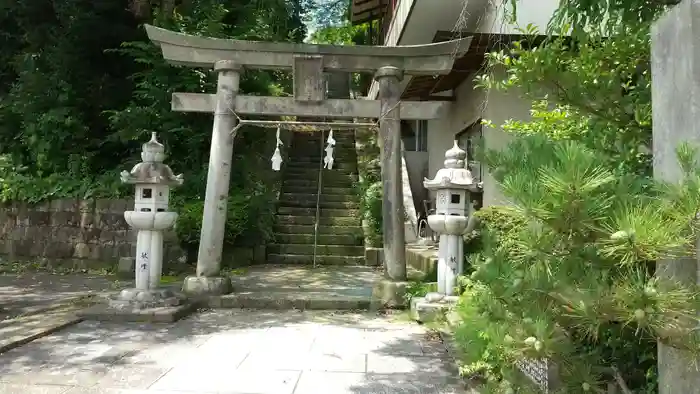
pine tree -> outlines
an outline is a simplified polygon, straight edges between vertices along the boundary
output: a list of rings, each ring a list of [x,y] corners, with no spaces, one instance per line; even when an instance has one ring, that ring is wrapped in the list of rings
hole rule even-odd
[[[530,392],[527,383],[514,367],[515,360],[547,358],[557,365],[562,394],[602,392],[610,382],[626,392],[655,392],[655,382],[647,382],[647,371],[655,367],[656,360],[639,359],[659,340],[694,351],[700,351],[700,344],[696,337],[698,297],[697,289],[663,281],[653,276],[654,261],[692,256],[696,237],[696,214],[700,201],[700,174],[696,160],[696,151],[688,146],[678,147],[678,157],[686,176],[681,184],[661,184],[644,177],[622,175],[599,154],[577,142],[548,140],[537,135],[518,139],[501,152],[488,152],[484,159],[512,206],[500,209],[501,221],[483,223],[481,253],[470,258],[474,271],[466,284],[468,288],[461,311],[463,319],[462,330],[479,331],[480,339],[463,339],[462,343],[473,359],[492,361],[490,388],[499,393]],[[483,364],[471,366],[476,369],[490,369]],[[510,218],[504,225],[503,215]]]

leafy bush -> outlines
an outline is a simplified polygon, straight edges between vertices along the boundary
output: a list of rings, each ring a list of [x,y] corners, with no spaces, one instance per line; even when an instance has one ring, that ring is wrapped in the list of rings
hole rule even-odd
[[[497,383],[502,380],[501,369],[503,365],[507,365],[506,361],[500,357],[505,353],[500,350],[491,336],[490,323],[481,306],[479,298],[488,291],[484,286],[462,277],[459,283],[465,288],[456,309],[457,316],[460,323],[454,330],[454,337],[460,351],[460,374],[471,379]]]
[[[382,202],[383,194],[381,182],[375,182],[364,187],[366,183],[360,183],[361,199],[360,208],[362,217],[366,222],[368,232],[367,237],[371,245],[381,245],[383,237],[383,229]]]
[[[358,160],[358,168],[360,176],[360,182],[355,184],[355,191],[360,199],[360,209],[362,218],[365,222],[365,238],[371,246],[377,246],[382,244],[383,233],[382,198],[383,195],[380,171],[381,171],[379,155],[380,151],[378,146],[376,133],[371,130],[358,130],[356,133]]]
[[[228,197],[224,240],[224,247],[239,246],[250,246],[263,244],[271,239],[274,216],[274,195],[262,187],[260,191],[256,191],[250,188],[242,189],[232,189]],[[177,201],[179,214],[175,229],[179,241],[184,249],[188,251],[188,257],[191,261],[196,255],[198,249],[203,215],[204,200],[195,200],[179,197]]]

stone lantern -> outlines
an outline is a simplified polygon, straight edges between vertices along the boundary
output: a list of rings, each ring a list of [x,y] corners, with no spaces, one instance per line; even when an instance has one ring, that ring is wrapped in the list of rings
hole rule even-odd
[[[429,190],[436,191],[436,207],[435,214],[428,216],[428,224],[432,230],[440,234],[439,243],[438,276],[438,293],[447,296],[452,296],[457,282],[457,278],[463,271],[463,235],[468,225],[469,205],[469,192],[477,189],[478,185],[474,181],[471,173],[466,166],[466,152],[459,148],[456,140],[454,146],[445,153],[444,167],[438,171],[434,179],[424,179],[424,187]]]
[[[143,145],[141,156],[143,161],[135,165],[130,172],[122,171],[121,176],[122,182],[135,185],[135,202],[134,211],[125,211],[124,216],[128,224],[138,231],[137,238],[135,269],[135,289],[124,289],[112,304],[116,306],[123,304],[139,308],[147,308],[178,305],[180,301],[172,291],[159,288],[162,273],[163,255],[163,231],[172,227],[178,217],[177,213],[168,211],[170,187],[182,185],[183,175],[174,175],[169,166],[163,163],[165,157],[164,146],[156,140],[156,133],[153,133],[151,139]]]
[[[428,322],[438,319],[448,311],[450,307],[458,301],[458,297],[454,293],[458,277],[463,271],[463,235],[470,225],[469,220],[469,193],[480,189],[480,185],[474,182],[471,173],[466,167],[466,152],[460,149],[456,140],[454,146],[445,153],[444,167],[438,171],[434,179],[424,179],[424,187],[429,190],[436,191],[436,207],[435,214],[428,216],[428,224],[432,230],[440,235],[439,242],[437,284],[437,292],[429,293],[424,297],[416,297],[411,300],[411,312],[414,319],[423,322]]]

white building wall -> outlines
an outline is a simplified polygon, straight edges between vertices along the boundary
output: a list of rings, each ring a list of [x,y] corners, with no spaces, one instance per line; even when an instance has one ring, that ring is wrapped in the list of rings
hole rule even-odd
[[[484,145],[486,149],[500,149],[505,148],[510,141],[514,138],[513,134],[503,131],[500,126],[509,119],[523,120],[524,121],[531,119],[530,110],[532,100],[524,98],[515,90],[510,90],[506,92],[490,90],[483,117],[491,121],[494,127],[485,127],[483,131],[484,139]],[[495,181],[491,176],[486,166],[484,166],[484,189],[483,200],[484,206],[496,205],[500,205],[508,203]]]
[[[482,113],[484,98],[484,91],[480,89],[476,89],[472,80],[474,78],[468,77],[455,91],[455,100],[451,105],[444,118],[429,121],[428,130],[428,150],[429,154],[428,165],[430,177],[434,176],[438,169],[443,168],[444,157],[445,151],[451,148],[455,139],[455,135],[478,119]]]
[[[445,151],[452,147],[456,134],[460,132],[480,118],[491,121],[495,127],[483,127],[483,144],[486,149],[499,149],[504,147],[513,139],[513,135],[504,131],[499,127],[509,119],[526,120],[530,119],[531,100],[524,98],[515,90],[510,90],[506,92],[495,90],[486,91],[475,87],[471,77],[461,84],[455,92],[456,99],[452,104],[445,118],[430,121],[428,134],[429,174],[432,178],[443,165]],[[488,168],[484,167],[484,206],[494,205],[507,203],[495,182],[488,172]],[[504,72],[497,73],[502,76]]]
[[[559,5],[560,0],[517,0],[516,20],[511,23],[512,13],[511,0],[491,0],[485,5],[479,3],[470,8],[469,14],[462,30],[494,34],[521,34],[521,30],[532,24],[541,33],[545,31],[549,22]],[[474,0],[448,0],[450,1],[467,2],[468,8]]]

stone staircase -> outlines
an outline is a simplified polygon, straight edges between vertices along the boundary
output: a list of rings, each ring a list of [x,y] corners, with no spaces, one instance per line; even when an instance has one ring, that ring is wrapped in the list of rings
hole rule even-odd
[[[277,223],[275,227],[275,243],[268,245],[268,262],[272,264],[312,264],[314,259],[314,226],[316,219],[319,169],[325,155],[321,132],[312,133],[294,133],[290,147],[289,157],[282,175],[284,180],[277,213]],[[316,252],[316,265],[365,265],[364,240],[361,223],[358,198],[352,184],[357,178],[357,161],[355,149],[354,135],[353,131],[334,131],[335,145],[333,170],[323,169],[319,224]]]

